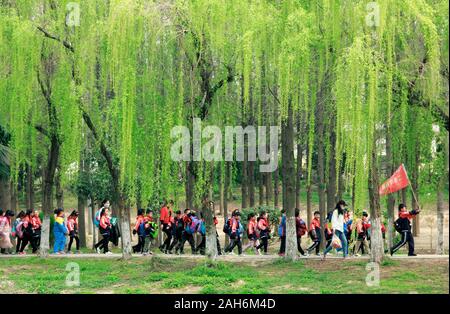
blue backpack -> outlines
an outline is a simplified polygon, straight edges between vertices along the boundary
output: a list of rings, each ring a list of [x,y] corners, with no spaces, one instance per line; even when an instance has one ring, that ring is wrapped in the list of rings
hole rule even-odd
[[[278,228],[278,234],[280,237],[283,236],[283,230],[285,229],[286,225],[286,216],[283,216],[280,224]]]
[[[139,226],[138,231],[138,235],[141,236],[145,236],[146,233],[145,228],[145,221],[143,221]]]
[[[202,221],[201,220],[200,227],[200,231],[201,235],[205,235],[206,233],[206,227],[204,222]]]
[[[99,227],[100,222],[101,214],[102,209],[100,209],[95,213],[94,220],[94,225],[97,227]]]
[[[197,230],[197,229],[199,222],[198,218],[194,216],[192,216],[192,220],[190,224],[188,225],[186,225],[185,230],[188,234],[194,234]]]
[[[231,218],[228,218],[225,222],[224,224],[223,231],[225,234],[230,235],[231,233]]]

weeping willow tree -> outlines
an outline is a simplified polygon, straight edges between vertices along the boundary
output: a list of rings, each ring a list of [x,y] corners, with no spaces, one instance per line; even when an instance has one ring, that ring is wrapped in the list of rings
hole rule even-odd
[[[390,1],[379,2],[380,10],[379,23],[373,24],[361,22],[359,33],[340,58],[336,70],[337,76],[334,90],[336,99],[337,119],[337,156],[346,155],[345,166],[347,175],[354,176],[356,203],[356,208],[364,208],[369,197],[372,220],[372,260],[379,262],[383,254],[380,227],[380,204],[377,190],[379,182],[379,160],[384,150],[380,141],[380,133],[386,128],[390,132],[402,125],[404,129],[408,129],[405,112],[413,112],[406,106],[413,106],[412,100],[394,94],[399,91],[394,85],[394,78],[412,79],[408,76],[410,68],[420,69],[419,77],[414,77],[408,88],[418,88],[426,99],[437,99],[439,92],[439,45],[435,27],[432,21],[432,9],[423,1],[412,3],[401,3]],[[400,149],[394,140],[391,149],[394,155],[399,154]],[[393,98],[400,99],[400,106],[393,106]],[[431,122],[421,126],[426,130],[431,130]],[[411,147],[405,147],[404,152],[411,153]],[[392,119],[392,115],[400,115],[400,119]],[[399,143],[411,143],[412,139],[406,142],[404,138]],[[414,27],[419,27],[421,32],[415,31]],[[418,42],[423,42],[422,46],[416,47]],[[416,113],[415,120],[422,119]],[[425,119],[429,112],[424,111]],[[340,158],[336,166],[340,167]],[[405,91],[401,88],[400,93]],[[423,59],[427,60],[425,65]]]

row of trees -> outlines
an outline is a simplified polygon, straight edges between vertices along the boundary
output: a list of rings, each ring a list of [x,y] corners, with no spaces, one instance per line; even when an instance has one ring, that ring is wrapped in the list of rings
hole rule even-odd
[[[231,186],[237,182],[241,185],[243,208],[256,205],[255,188],[259,188],[259,204],[271,202],[287,210],[287,259],[296,257],[294,208],[305,206],[310,217],[313,184],[317,187],[322,220],[344,192],[350,192],[354,209],[370,208],[374,228],[372,258],[380,262],[383,250],[379,225],[385,200],[378,197],[378,186],[401,162],[406,164],[415,191],[424,180],[433,180],[441,212],[448,168],[448,150],[445,145],[448,134],[448,0],[404,2],[385,0],[375,2],[322,0],[318,1],[221,1],[207,0],[185,1],[116,0],[75,3],[70,1],[38,0],[16,1],[0,0],[0,124],[10,136],[1,144],[9,146],[7,172],[0,171],[3,196],[8,192],[14,205],[18,184],[23,184],[27,193],[27,206],[32,207],[34,187],[37,177],[42,188],[42,207],[45,214],[41,244],[43,257],[47,254],[49,222],[55,196],[59,206],[63,201],[63,187],[71,185],[78,196],[80,210],[85,207],[87,199],[111,195],[114,210],[121,222],[123,256],[130,257],[129,216],[131,206],[142,207],[163,197],[185,199],[186,206],[203,210],[207,224],[207,254],[213,258],[217,253],[211,212],[208,205],[215,189],[219,191],[221,208],[227,213]],[[281,125],[280,167],[274,173],[259,173],[258,162],[249,160],[247,153],[243,162],[217,161],[174,162],[170,156],[172,126],[187,125],[193,134],[193,118],[199,118],[204,125],[215,125],[222,129],[228,125]],[[396,195],[390,195],[386,201],[388,222],[393,221]],[[307,204],[300,204],[301,181],[306,182]],[[388,223],[389,241],[393,239],[393,229]],[[180,195],[180,186],[184,186],[184,196]],[[406,200],[405,191],[399,198]]]

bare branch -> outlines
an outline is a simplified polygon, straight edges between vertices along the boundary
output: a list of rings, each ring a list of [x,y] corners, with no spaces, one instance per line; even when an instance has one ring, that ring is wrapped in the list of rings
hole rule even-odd
[[[74,52],[74,48],[69,42],[65,40],[61,40],[61,38],[57,36],[51,34],[43,28],[41,26],[37,26],[37,29],[43,33],[45,37],[52,39],[61,43],[65,46],[64,47],[71,51],[72,53]]]

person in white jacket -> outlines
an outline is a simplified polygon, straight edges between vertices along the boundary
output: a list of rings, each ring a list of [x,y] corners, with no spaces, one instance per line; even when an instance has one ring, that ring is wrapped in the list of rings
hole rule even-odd
[[[340,239],[343,251],[344,258],[348,257],[348,245],[344,230],[344,217],[345,209],[347,205],[344,200],[340,200],[337,204],[334,210],[332,215],[331,222],[333,230],[333,235],[336,235]],[[333,247],[331,244],[329,247],[325,249],[322,259],[325,259],[326,255]]]

